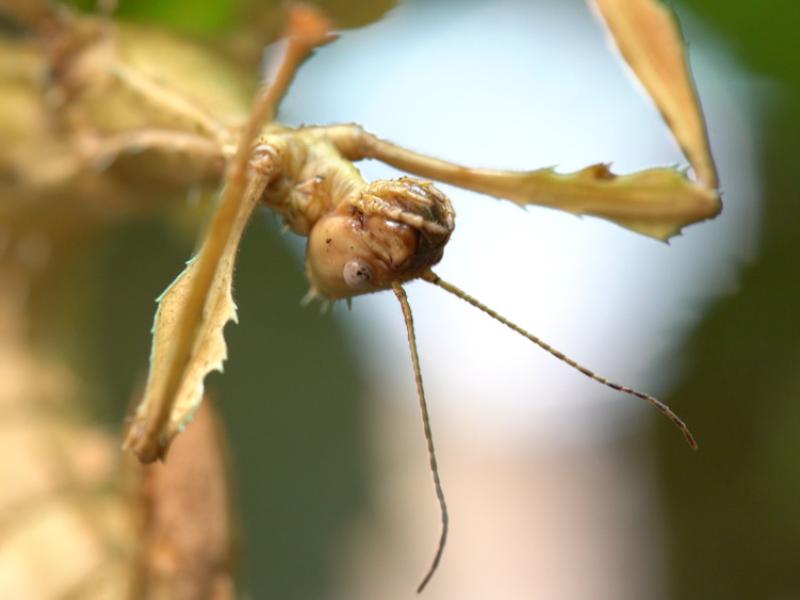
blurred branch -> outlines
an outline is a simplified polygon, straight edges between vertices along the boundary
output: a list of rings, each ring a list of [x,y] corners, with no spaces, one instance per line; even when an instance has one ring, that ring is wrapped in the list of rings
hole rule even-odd
[[[231,502],[228,483],[228,461],[220,422],[207,397],[192,423],[172,447],[166,462],[144,467],[143,517],[144,521],[140,559],[137,578],[138,592],[136,596],[150,600],[228,600],[236,597],[232,571],[234,548]]]

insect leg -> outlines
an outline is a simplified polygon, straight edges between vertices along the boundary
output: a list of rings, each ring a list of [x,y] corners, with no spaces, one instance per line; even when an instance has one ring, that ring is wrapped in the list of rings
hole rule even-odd
[[[356,125],[338,125],[320,129],[349,160],[376,159],[410,173],[517,203],[522,206],[533,204],[554,208],[577,214],[586,214],[606,219],[642,234],[666,241],[687,225],[713,217],[721,210],[721,204],[717,191],[699,183],[692,182],[679,170],[672,168],[653,168],[626,175],[615,175],[605,164],[595,164],[573,173],[561,174],[549,168],[529,171],[510,171],[470,168],[414,152],[377,137]]]
[[[605,386],[615,390],[644,400],[663,414],[681,431],[689,445],[693,449],[697,449],[697,444],[686,423],[667,406],[653,396],[613,382],[585,367],[563,353],[504,317],[457,287],[443,280],[430,270],[420,277],[452,294],[477,308],[489,316],[537,345],[561,361],[572,367],[591,379]]]
[[[160,179],[176,183],[193,184],[218,181],[224,173],[225,153],[218,143],[203,136],[178,131],[155,129],[143,129],[97,139],[94,135],[82,137],[83,150],[93,168],[102,171],[109,169],[116,171],[130,167],[130,171],[137,177],[142,177],[142,171],[146,171],[148,176],[152,174],[160,175]]]
[[[652,0],[597,0],[592,3],[605,23],[620,52],[653,100],[693,168],[699,180],[711,188],[718,187],[718,178],[710,148],[701,106],[692,78],[685,50],[686,44],[680,30],[676,16],[667,4]]]
[[[443,553],[447,538],[449,526],[449,517],[443,489],[440,480],[429,416],[424,390],[414,328],[412,312],[405,291],[401,285],[395,282],[392,287],[395,294],[401,306],[406,326],[420,408],[432,475],[436,493],[440,508],[442,526],[439,543],[432,564],[417,589],[417,593],[421,592],[428,583],[438,567]]]
[[[223,335],[224,326],[228,321],[237,319],[231,292],[235,258],[247,223],[271,177],[252,168],[252,175],[241,182],[229,180],[198,253],[158,300],[159,306],[154,320],[150,367],[145,393],[131,420],[123,446],[130,449],[145,463],[164,457],[171,441],[191,420],[202,398],[204,377],[212,370],[220,370],[227,353]],[[280,163],[275,163],[273,174],[279,173]]]
[[[287,24],[284,32],[285,46],[268,85],[260,96],[253,113],[254,118],[249,123],[266,123],[273,120],[278,105],[288,88],[297,70],[314,48],[333,41],[337,36],[331,32],[332,25],[319,10],[308,5],[294,4],[288,7]]]
[[[120,83],[126,89],[163,114],[173,116],[176,121],[188,124],[195,133],[217,140],[219,144],[227,143],[231,141],[229,128],[217,120],[201,108],[186,98],[158,82],[127,67],[116,59],[109,68],[110,72]]]
[[[448,234],[449,230],[445,227],[436,223],[426,219],[421,215],[417,213],[405,210],[373,194],[363,194],[352,201],[352,204],[362,212],[368,215],[379,214],[391,220],[408,225],[414,228],[426,231],[428,233],[439,236]]]
[[[229,160],[224,189],[199,253],[162,296],[155,321],[150,371],[144,397],[131,421],[124,444],[134,452],[142,462],[151,462],[164,456],[171,440],[191,419],[202,397],[203,381],[209,370],[219,369],[227,353],[223,333],[224,324],[236,317],[231,291],[233,267],[237,250],[246,224],[264,189],[284,168],[278,150],[264,144],[253,147],[258,134],[273,114],[276,106],[297,67],[313,47],[330,40],[327,21],[316,10],[296,5],[290,11],[286,34],[287,47],[275,76],[255,98],[252,112],[241,133],[234,156]]]

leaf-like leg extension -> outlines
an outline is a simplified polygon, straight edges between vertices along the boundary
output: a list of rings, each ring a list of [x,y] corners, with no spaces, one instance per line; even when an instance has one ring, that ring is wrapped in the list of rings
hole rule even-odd
[[[199,253],[189,261],[186,268],[158,299],[159,305],[153,328],[153,343],[150,358],[150,370],[144,396],[130,423],[124,445],[129,448],[144,462],[150,462],[164,455],[172,438],[192,420],[202,398],[204,377],[212,370],[221,370],[227,354],[223,331],[226,322],[236,319],[236,310],[231,291],[235,257],[246,225],[265,188],[281,165],[271,154],[252,177],[240,194],[227,193],[236,188],[233,181],[229,182]]]
[[[198,254],[161,297],[154,326],[150,370],[144,396],[132,419],[124,444],[146,463],[164,456],[170,440],[186,426],[193,416],[202,397],[204,377],[212,370],[220,370],[227,353],[223,332],[224,324],[237,318],[231,292],[233,262],[246,224],[264,189],[282,169],[279,152],[270,146],[258,146],[262,153],[254,152],[252,147],[258,133],[272,115],[295,71],[312,48],[330,40],[329,24],[316,10],[295,5],[290,10],[287,32],[287,46],[275,77],[256,98],[251,115],[243,130],[235,153],[230,162],[226,184],[217,210]]]
[[[715,216],[721,209],[719,195],[715,190],[689,180],[680,171],[670,168],[653,168],[626,175],[614,175],[605,164],[596,164],[570,174],[558,174],[552,168],[527,171],[507,171],[469,168],[414,152],[377,137],[356,125],[338,125],[321,129],[349,160],[376,159],[407,172],[514,202],[522,206],[533,204],[555,208],[580,215],[585,214],[607,219],[631,230],[665,241],[679,233],[682,227]]]
[[[699,180],[712,189],[718,186],[716,170],[710,150],[702,110],[692,79],[677,21],[670,8],[658,0],[594,0],[596,5],[623,57],[651,96],[694,169]]]
[[[84,151],[93,167],[100,170],[122,171],[138,178],[155,176],[162,180],[178,184],[193,184],[219,181],[224,172],[226,158],[225,152],[218,143],[203,136],[179,131],[156,129],[148,129],[123,133],[98,139],[93,135],[83,137]]]

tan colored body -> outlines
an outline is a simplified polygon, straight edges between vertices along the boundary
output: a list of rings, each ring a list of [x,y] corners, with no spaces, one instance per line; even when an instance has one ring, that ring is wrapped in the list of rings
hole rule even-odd
[[[268,171],[260,201],[283,217],[287,227],[296,233],[308,237],[306,268],[312,295],[335,300],[391,288],[393,282],[401,282],[416,278],[438,263],[454,226],[455,213],[449,200],[430,183],[407,177],[386,181],[367,182],[352,162],[344,157],[332,140],[326,127],[293,129],[273,124],[267,127],[254,146],[251,169]]]
[[[203,50],[144,30],[131,35],[108,22],[83,18],[46,6],[28,11],[27,0],[16,0],[20,19],[39,35],[44,54],[41,97],[57,98],[54,106],[40,107],[58,127],[31,132],[23,156],[0,149],[0,168],[13,172],[25,196],[57,198],[65,185],[100,204],[128,200],[125,189],[132,185],[140,198],[143,190],[225,184],[199,252],[160,298],[154,325],[150,370],[145,393],[131,420],[125,443],[144,463],[164,457],[172,439],[189,424],[201,401],[205,375],[221,368],[227,352],[222,329],[237,314],[231,291],[236,252],[254,207],[264,204],[283,217],[289,229],[308,238],[306,270],[313,295],[335,300],[392,288],[403,309],[443,528],[436,557],[420,588],[425,585],[438,564],[447,534],[447,514],[436,465],[410,308],[402,284],[418,277],[458,296],[599,383],[649,402],[673,421],[693,448],[696,444],[684,422],[652,396],[612,382],[581,365],[432,273],[455,227],[452,203],[427,180],[447,183],[526,206],[538,205],[601,218],[664,242],[680,232],[682,227],[716,216],[721,207],[714,168],[677,27],[662,4],[650,0],[604,1],[598,4],[624,54],[661,109],[698,175],[695,182],[675,168],[655,168],[619,176],[600,163],[566,175],[545,169],[518,172],[465,167],[410,151],[370,134],[353,124],[292,129],[274,123],[275,111],[297,68],[313,48],[334,40],[329,22],[317,10],[297,5],[289,8],[284,51],[276,73],[248,111],[240,79]],[[366,182],[352,161],[375,158],[425,180],[411,178]],[[29,168],[54,142],[69,159],[60,170],[47,169],[48,178]]]

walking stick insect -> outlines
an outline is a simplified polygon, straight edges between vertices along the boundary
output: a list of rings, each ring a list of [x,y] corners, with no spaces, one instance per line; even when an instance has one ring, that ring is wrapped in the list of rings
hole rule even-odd
[[[193,104],[190,99],[114,61],[112,31],[99,30],[75,46],[61,44],[61,70],[55,70],[67,89],[90,69],[99,69],[128,93],[158,108],[164,122],[175,126],[133,128],[110,137],[93,150],[96,165],[110,166],[129,155],[145,152],[164,157],[184,156],[204,176],[224,181],[224,187],[199,252],[160,298],[154,324],[150,368],[144,396],[131,418],[124,443],[144,463],[164,458],[171,441],[191,420],[203,395],[203,380],[211,370],[220,370],[227,353],[222,328],[237,315],[231,292],[235,256],[245,227],[256,206],[262,203],[280,215],[290,230],[307,237],[306,272],[311,287],[307,298],[328,302],[391,289],[397,298],[404,317],[429,458],[442,521],[440,540],[432,563],[419,586],[421,592],[439,565],[448,535],[448,513],[438,471],[417,349],[411,309],[402,285],[418,278],[462,299],[602,385],[647,401],[675,424],[693,449],[697,445],[685,422],[651,395],[614,383],[583,366],[433,273],[455,226],[455,212],[449,199],[431,183],[436,180],[524,206],[535,204],[603,218],[641,234],[665,241],[680,232],[681,227],[716,216],[720,209],[716,176],[678,32],[670,14],[653,0],[597,0],[597,4],[621,50],[658,105],[695,170],[697,181],[672,168],[655,168],[618,177],[601,163],[567,175],[549,169],[515,172],[469,168],[419,154],[372,135],[355,124],[290,128],[273,122],[275,112],[297,69],[313,49],[335,40],[330,24],[317,10],[297,5],[289,8],[282,54],[244,125],[231,125]],[[363,159],[376,159],[410,174],[395,180],[365,181],[353,163]],[[70,32],[71,24],[57,20],[59,30]]]

